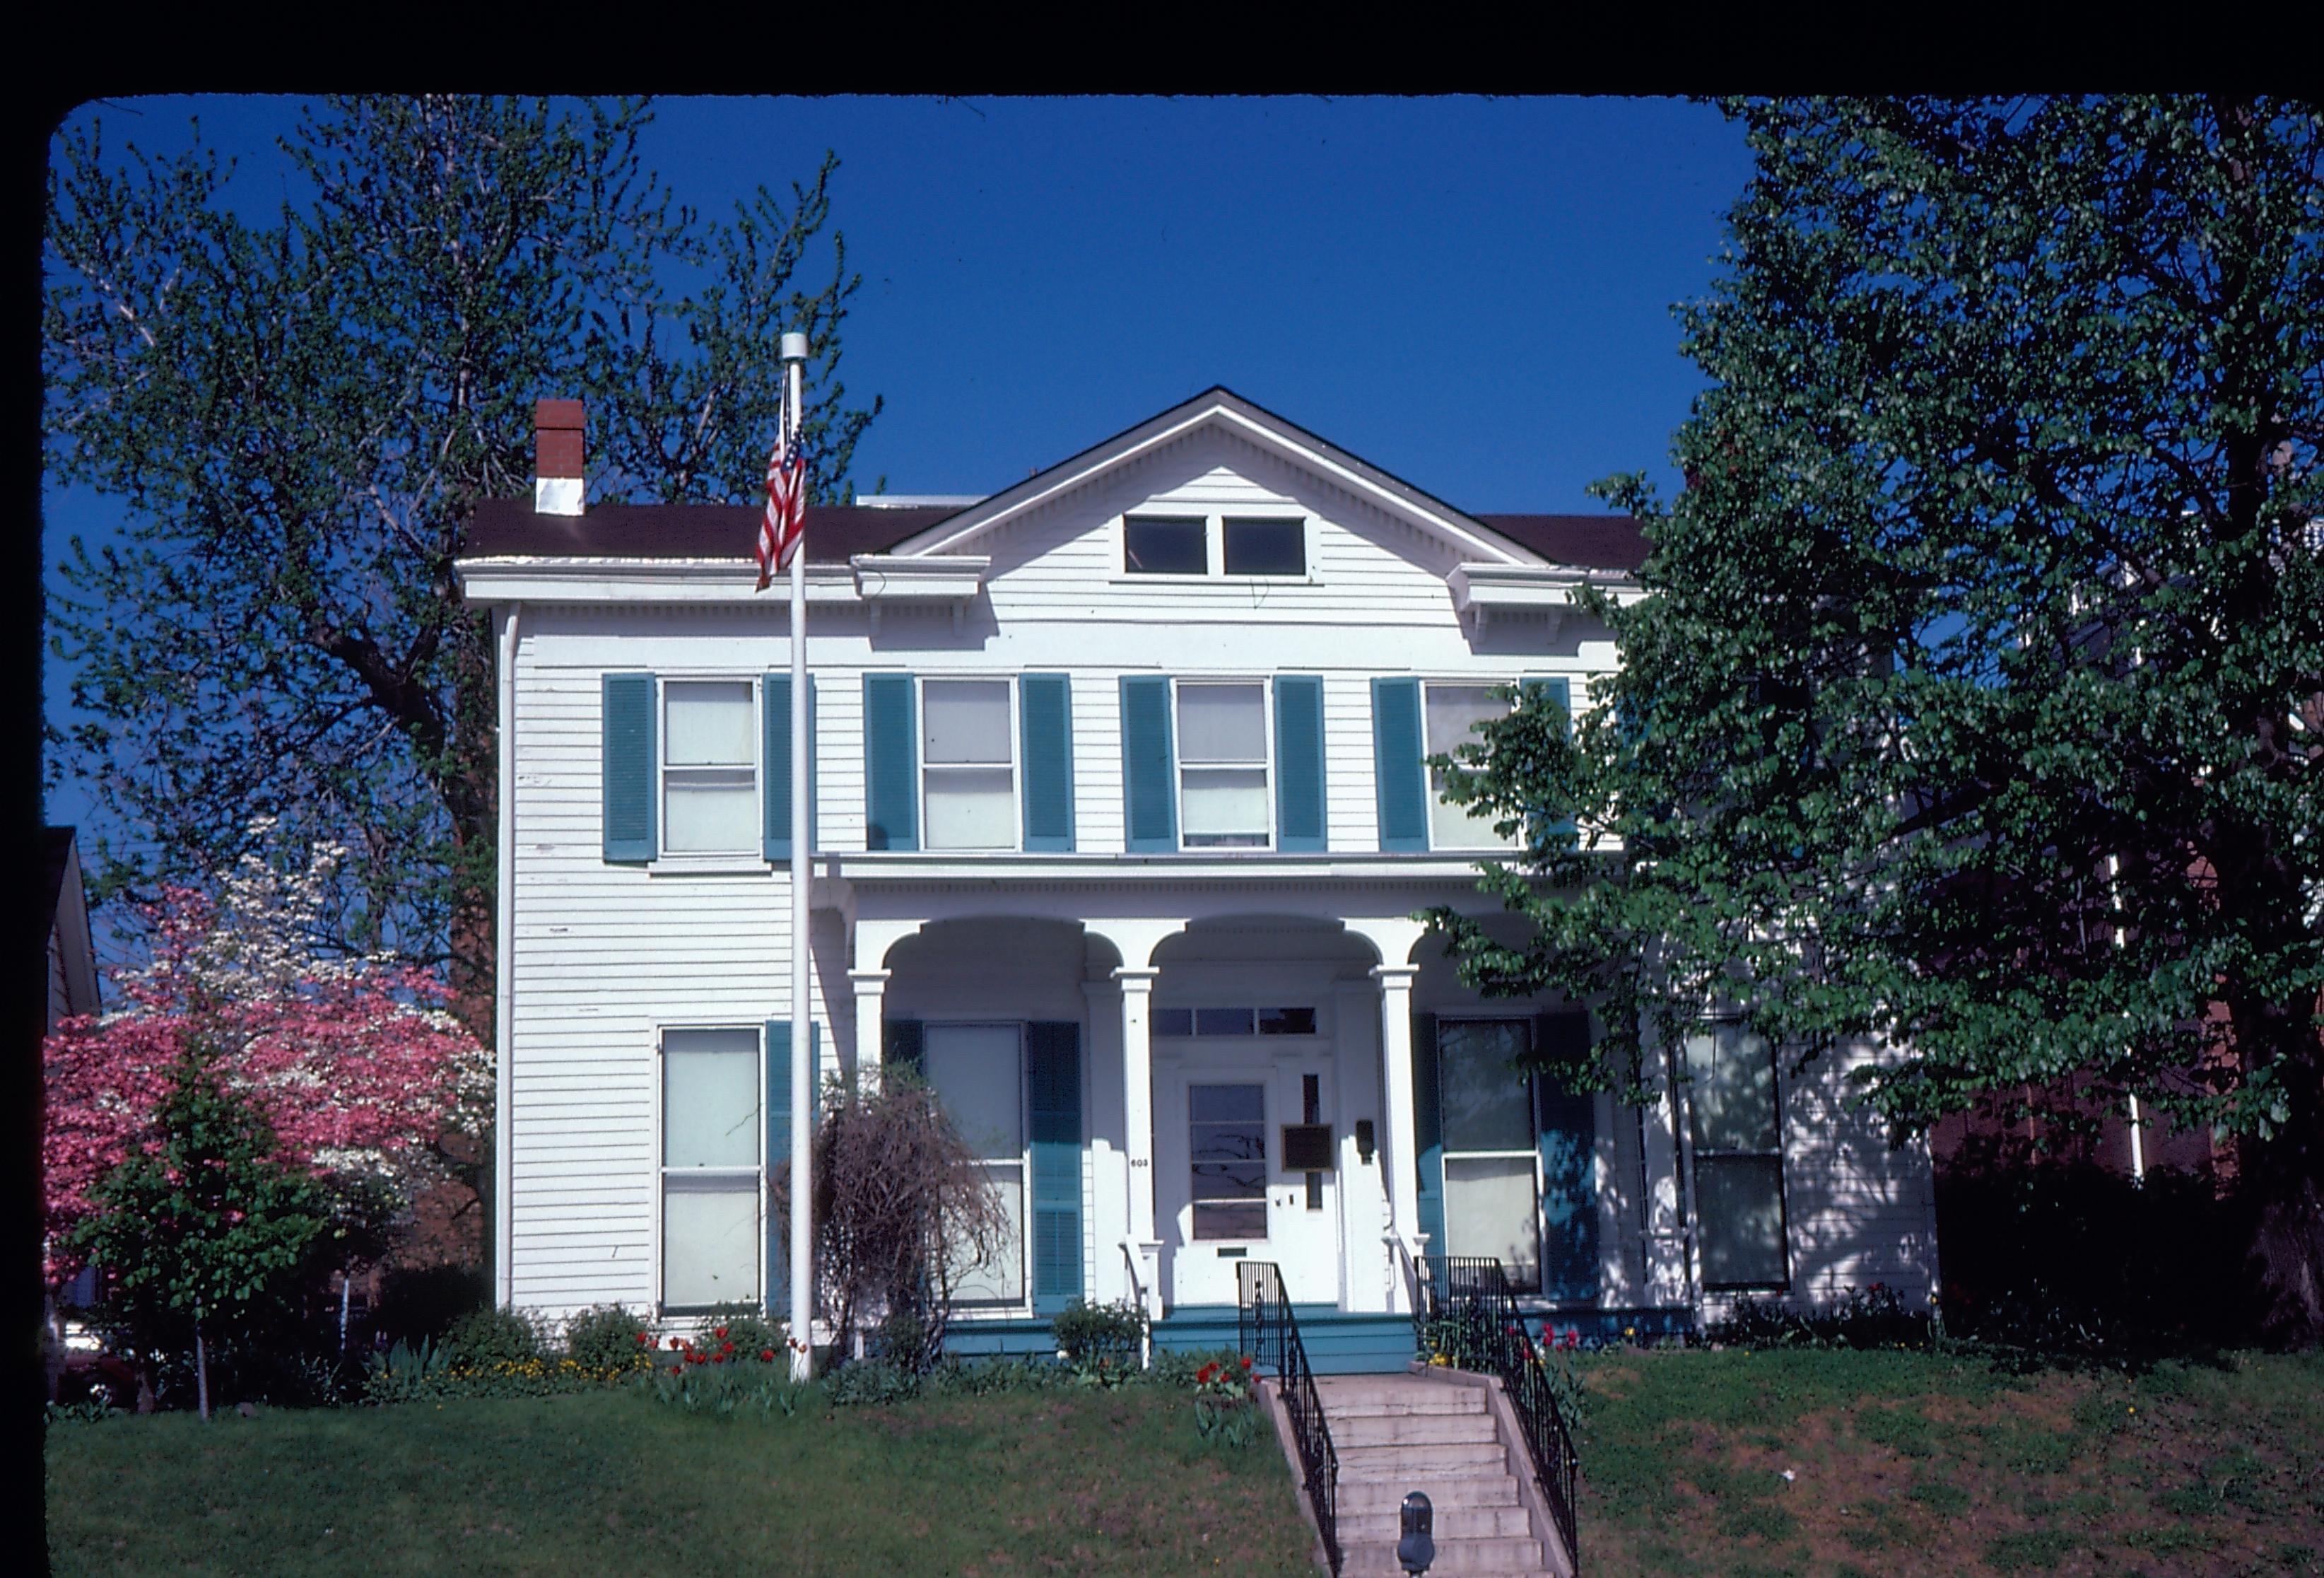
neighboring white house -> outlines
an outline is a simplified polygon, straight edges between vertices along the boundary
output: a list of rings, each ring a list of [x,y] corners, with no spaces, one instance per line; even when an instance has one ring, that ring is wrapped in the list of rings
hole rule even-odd
[[[1435,798],[1424,757],[1458,743],[1503,685],[1539,682],[1581,710],[1617,658],[1607,631],[1568,600],[1585,583],[1630,588],[1645,544],[1623,517],[1469,515],[1224,390],[1213,390],[986,499],[872,501],[808,512],[813,1018],[821,1067],[915,1060],[980,1148],[1021,1228],[1015,1251],[979,1271],[960,1321],[966,1347],[1028,1345],[1069,1297],[1139,1300],[1190,1341],[1234,1304],[1238,1264],[1279,1263],[1321,1369],[1402,1366],[1415,1254],[1497,1255],[1540,1304],[1589,1329],[1691,1324],[1743,1290],[1817,1302],[1877,1280],[1919,1298],[1935,1273],[1931,1169],[1924,1147],[1891,1149],[1876,1121],[1845,1109],[1834,1059],[1796,1082],[1729,1025],[1713,1024],[1653,1073],[1650,1107],[1537,1087],[1508,1068],[1536,1038],[1593,1035],[1590,1014],[1563,1003],[1487,1001],[1462,987],[1413,915],[1432,903],[1495,912],[1474,883],[1492,832]],[[501,871],[498,1298],[553,1315],[610,1301],[677,1316],[726,1300],[779,1300],[781,1226],[766,1211],[767,1164],[786,1158],[790,959],[787,603],[752,592],[755,508],[577,505],[576,462],[536,497],[479,508],[459,568],[467,598],[491,610],[500,653]],[[544,401],[559,453],[577,457],[578,407]]]

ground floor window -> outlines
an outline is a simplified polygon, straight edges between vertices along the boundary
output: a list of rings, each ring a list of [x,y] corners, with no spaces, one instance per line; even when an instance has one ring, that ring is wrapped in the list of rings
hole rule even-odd
[[[761,1297],[762,1145],[760,1032],[750,1029],[667,1029],[661,1033],[661,1280],[663,1308],[678,1314],[728,1303],[758,1303]]]
[[[924,1029],[922,1072],[949,1116],[978,1157],[989,1182],[1001,1197],[1010,1232],[993,1254],[982,1260],[955,1267],[954,1301],[965,1305],[1021,1305],[1027,1301],[1025,1250],[1027,1136],[1022,1027],[1011,1024],[928,1025]]]
[[[1778,1094],[1773,1047],[1738,1021],[1708,1024],[1686,1041],[1689,1122],[1702,1284],[1706,1289],[1781,1287],[1788,1284]]]
[[[1443,1161],[1445,1252],[1454,1257],[1496,1257],[1517,1289],[1534,1292],[1541,1286],[1541,1241],[1537,1139],[1530,1078],[1517,1067],[1530,1049],[1530,1025],[1525,1020],[1445,1020],[1437,1027],[1437,1057]]]

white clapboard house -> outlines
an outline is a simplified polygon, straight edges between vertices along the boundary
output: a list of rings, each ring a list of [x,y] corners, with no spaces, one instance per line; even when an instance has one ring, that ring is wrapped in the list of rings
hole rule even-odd
[[[780,1309],[782,1224],[768,1212],[768,1170],[788,1159],[791,949],[810,949],[815,1057],[825,1072],[915,1062],[979,1149],[1019,1224],[1015,1248],[973,1275],[954,1329],[966,1351],[1037,1349],[1068,1299],[1141,1300],[1164,1343],[1216,1342],[1247,1262],[1279,1264],[1319,1370],[1399,1369],[1409,1356],[1415,1255],[1496,1256],[1540,1308],[1593,1333],[1687,1327],[1744,1291],[1814,1303],[1878,1280],[1919,1298],[1935,1275],[1930,1161],[1842,1105],[1844,1057],[1794,1080],[1763,1045],[1715,1020],[1653,1071],[1649,1107],[1544,1087],[1509,1066],[1536,1039],[1595,1034],[1583,1007],[1482,999],[1462,985],[1413,915],[1432,903],[1496,911],[1474,885],[1492,830],[1437,799],[1424,758],[1461,743],[1506,685],[1542,684],[1578,710],[1618,658],[1606,630],[1569,604],[1577,586],[1631,586],[1645,545],[1626,518],[1467,513],[1221,388],[1195,397],[988,498],[873,499],[807,516],[813,891],[808,937],[789,935],[788,619],[781,589],[754,595],[753,507],[582,505],[578,404],[546,401],[537,496],[479,508],[459,574],[497,632],[500,741],[498,1298],[550,1316],[611,1301],[673,1319],[738,1298]]]

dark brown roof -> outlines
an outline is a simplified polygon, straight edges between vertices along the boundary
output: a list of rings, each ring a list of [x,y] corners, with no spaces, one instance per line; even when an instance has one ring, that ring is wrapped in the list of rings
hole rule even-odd
[[[1634,518],[1624,515],[1478,513],[1471,518],[1554,563],[1582,568],[1634,572],[1643,566],[1650,547]]]
[[[592,506],[582,516],[540,515],[523,500],[493,500],[479,503],[472,517],[465,551],[478,557],[524,556],[648,558],[751,558],[762,511],[752,505],[651,504]],[[1557,565],[1633,572],[1644,562],[1649,547],[1632,517],[1618,515],[1542,514],[1478,514],[1472,518]],[[950,506],[871,507],[811,506],[807,512],[806,539],[809,563],[844,564],[854,555],[881,552],[962,511]]]
[[[543,515],[523,500],[493,500],[479,503],[470,520],[465,552],[480,557],[526,556],[648,558],[752,558],[762,508],[751,505],[655,504],[592,506],[580,516]],[[883,551],[959,511],[949,506],[879,508],[858,506],[809,506],[804,529],[808,562],[844,564],[853,555]]]

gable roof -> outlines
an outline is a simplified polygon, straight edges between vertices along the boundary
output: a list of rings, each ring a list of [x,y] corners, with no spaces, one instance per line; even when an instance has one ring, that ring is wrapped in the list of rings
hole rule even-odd
[[[1204,428],[1223,429],[1280,455],[1437,538],[1464,561],[1567,568],[1633,575],[1643,563],[1649,547],[1634,519],[1622,515],[1467,513],[1222,387],[1211,389],[989,497],[964,504],[813,505],[806,512],[805,549],[809,564],[843,565],[858,555],[927,556],[972,551],[973,541],[1028,511]],[[481,501],[471,514],[463,557],[750,561],[761,510],[755,504],[599,504],[578,515],[538,514],[528,499]]]

